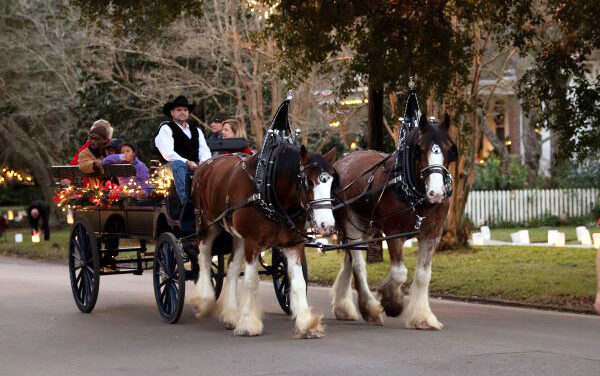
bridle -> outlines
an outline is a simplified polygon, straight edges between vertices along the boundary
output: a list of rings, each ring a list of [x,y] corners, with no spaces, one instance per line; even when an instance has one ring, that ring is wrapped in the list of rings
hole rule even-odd
[[[316,220],[314,214],[314,210],[325,209],[333,210],[333,202],[335,200],[331,194],[333,187],[330,191],[330,198],[323,198],[315,199],[314,194],[311,189],[311,185],[309,175],[310,170],[321,167],[317,162],[312,162],[311,164],[305,165],[300,164],[300,171],[297,177],[301,180],[300,188],[308,198],[313,194],[313,198],[305,201],[301,200],[301,206],[307,213],[313,227],[316,227]],[[335,181],[335,171],[333,174],[325,170],[321,170],[318,176],[318,179],[321,183],[325,183],[328,176]]]
[[[441,174],[443,179],[444,185],[444,198],[451,198],[453,191],[453,179],[451,174],[447,167],[441,164],[432,164],[420,170],[419,176],[424,183],[431,174],[437,173]],[[441,148],[436,144],[432,144],[430,151],[435,154],[441,154]],[[451,162],[451,160],[448,161]]]

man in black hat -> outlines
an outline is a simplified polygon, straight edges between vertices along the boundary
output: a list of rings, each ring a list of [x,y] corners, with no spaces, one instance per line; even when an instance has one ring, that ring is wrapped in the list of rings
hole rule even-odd
[[[193,173],[199,163],[210,158],[211,154],[206,142],[203,134],[199,128],[193,124],[188,123],[188,119],[195,106],[189,103],[186,97],[182,96],[177,96],[174,101],[166,103],[163,108],[163,113],[173,120],[161,124],[159,131],[155,139],[155,145],[159,152],[162,162],[167,164],[172,171],[176,190],[183,207],[188,201],[186,183],[188,175]]]

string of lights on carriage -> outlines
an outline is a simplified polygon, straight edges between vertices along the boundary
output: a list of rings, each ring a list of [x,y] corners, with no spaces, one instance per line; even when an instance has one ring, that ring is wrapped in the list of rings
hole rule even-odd
[[[119,185],[108,182],[101,188],[93,187],[77,187],[73,185],[69,185],[58,190],[54,200],[57,205],[63,212],[67,212],[67,223],[72,224],[74,220],[72,210],[77,209],[85,210],[88,205],[78,204],[73,204],[70,202],[83,199],[96,206],[100,206],[105,205],[110,206],[114,203],[121,201],[127,198],[140,199],[145,198],[144,186],[152,187],[153,197],[162,198],[168,196],[172,181],[172,176],[168,169],[159,167],[156,171],[153,172],[150,178],[142,184],[136,183],[132,177],[125,185]]]

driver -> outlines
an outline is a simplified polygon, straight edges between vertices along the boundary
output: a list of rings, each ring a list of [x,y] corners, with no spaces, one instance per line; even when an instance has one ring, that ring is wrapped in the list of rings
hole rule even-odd
[[[188,196],[186,185],[188,175],[192,175],[199,163],[208,159],[211,157],[211,152],[207,145],[203,134],[197,126],[187,121],[195,105],[188,103],[186,96],[178,96],[171,102],[166,103],[163,107],[163,113],[172,120],[162,123],[155,139],[155,145],[159,152],[162,162],[167,164],[172,173],[176,191],[182,207],[188,202]]]

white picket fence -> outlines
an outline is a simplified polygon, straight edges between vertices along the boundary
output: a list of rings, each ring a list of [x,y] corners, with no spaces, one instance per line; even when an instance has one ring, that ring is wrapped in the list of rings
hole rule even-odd
[[[534,219],[540,219],[547,216],[567,217],[576,217],[589,214],[600,195],[600,189],[593,188],[577,189],[554,189],[498,191],[474,191],[469,194],[465,214],[474,222],[475,226],[507,221],[518,222],[524,222]]]

